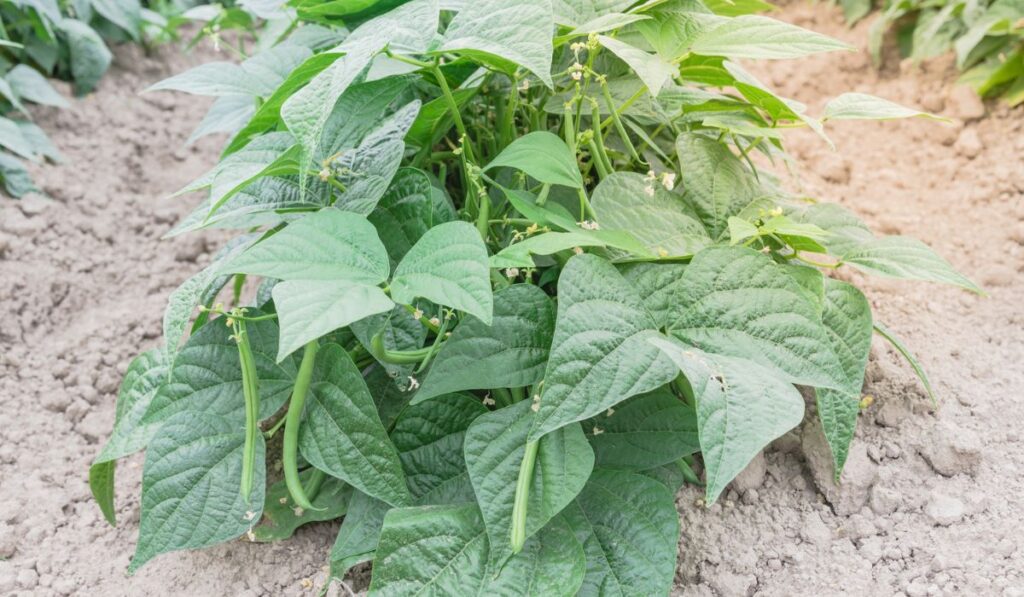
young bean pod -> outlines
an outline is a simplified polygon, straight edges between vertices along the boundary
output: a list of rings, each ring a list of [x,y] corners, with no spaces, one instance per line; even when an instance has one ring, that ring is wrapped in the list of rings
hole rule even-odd
[[[239,354],[245,410],[245,437],[243,449],[243,458],[241,482],[241,493],[244,499],[248,501],[253,485],[256,451],[256,440],[260,431],[258,426],[259,410],[258,377],[244,319],[231,318],[231,322]]]
[[[305,346],[304,352],[288,408],[284,430],[282,460],[286,486],[294,502],[304,509],[311,510],[315,509],[306,495],[299,477],[297,461],[298,455],[298,438],[304,406],[310,383],[319,346],[317,341],[313,340]]]

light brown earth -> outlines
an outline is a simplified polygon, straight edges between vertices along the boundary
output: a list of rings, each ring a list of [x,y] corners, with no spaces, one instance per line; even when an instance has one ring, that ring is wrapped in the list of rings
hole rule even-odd
[[[732,595],[1024,595],[1024,444],[1024,132],[1024,112],[979,102],[953,84],[956,72],[945,58],[920,67],[896,62],[877,73],[863,51],[756,67],[765,82],[819,111],[826,98],[851,90],[871,93],[950,116],[954,124],[919,121],[833,125],[836,154],[812,135],[795,134],[788,145],[802,166],[797,188],[809,195],[841,202],[882,232],[920,237],[987,289],[986,298],[931,284],[882,281],[855,276],[883,321],[915,350],[939,394],[940,408],[933,408],[907,365],[880,341],[873,348],[865,392],[876,400],[864,413],[841,489],[831,487],[823,440],[812,424],[779,439],[711,509],[699,506],[700,489],[686,487],[678,497],[683,533],[674,594],[690,596]],[[164,242],[160,238],[188,208],[188,200],[162,199],[214,163],[221,139],[182,148],[207,102],[179,95],[136,95],[141,88],[210,55],[182,58],[169,48],[150,58],[131,48],[120,48],[114,68],[95,95],[76,101],[69,111],[41,113],[39,120],[68,159],[65,164],[36,171],[36,179],[53,199],[0,200],[0,595],[310,595],[304,579],[319,585],[337,524],[311,524],[287,542],[259,546],[240,541],[200,552],[163,555],[131,578],[125,576],[138,525],[141,458],[134,457],[118,468],[118,529],[108,527],[89,497],[86,469],[110,430],[120,375],[134,354],[157,343],[166,295],[217,250],[217,236],[191,235]],[[780,11],[780,17],[864,46],[867,23],[849,31],[831,6],[795,3]]]

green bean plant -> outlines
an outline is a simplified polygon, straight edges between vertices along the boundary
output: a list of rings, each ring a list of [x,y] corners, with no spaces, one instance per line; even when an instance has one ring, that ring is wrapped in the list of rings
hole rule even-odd
[[[1024,102],[1024,3],[1020,0],[887,0],[881,8],[881,13],[872,25],[869,34],[869,49],[876,65],[882,62],[882,48],[886,37],[891,31],[896,38],[901,55],[918,61],[934,57],[951,51],[955,53],[957,67],[963,71],[959,82],[970,86],[984,98],[1001,97],[1012,107]],[[841,2],[848,21],[855,22],[871,12],[870,0],[845,0]]]
[[[891,337],[873,318],[865,295],[832,273],[848,269],[978,289],[922,243],[902,236],[875,236],[850,210],[787,194],[769,170],[786,159],[782,139],[789,128],[811,128],[823,137],[831,120],[917,116],[922,113],[861,93],[830,100],[820,117],[766,87],[738,59],[785,59],[850,48],[833,39],[759,15],[755,2],[511,0],[322,3],[315,24],[342,32],[343,42],[321,51],[284,41],[242,62],[199,66],[155,88],[249,97],[253,112],[230,139],[217,166],[183,190],[205,192],[203,201],[170,234],[213,228],[240,231],[208,265],[173,292],[163,320],[165,343],[136,357],[124,375],[113,434],[89,472],[93,492],[113,524],[115,460],[144,449],[141,519],[132,572],[162,553],[234,540],[270,541],[290,536],[301,523],[344,517],[328,561],[335,579],[360,562],[372,561],[372,595],[666,595],[672,587],[680,529],[673,495],[685,481],[704,485],[709,505],[764,446],[802,421],[805,403],[796,385],[812,388],[839,476],[854,432],[872,331]],[[295,29],[311,2],[297,1]]]

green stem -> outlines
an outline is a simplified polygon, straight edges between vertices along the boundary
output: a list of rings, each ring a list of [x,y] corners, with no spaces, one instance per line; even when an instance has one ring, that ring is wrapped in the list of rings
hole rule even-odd
[[[294,502],[303,509],[311,510],[315,509],[306,495],[299,477],[297,461],[298,455],[298,437],[306,396],[311,382],[316,356],[319,346],[317,340],[313,340],[305,346],[303,357],[296,380],[286,416],[286,420],[283,444],[283,467],[286,486]]]
[[[234,278],[232,302],[232,306],[235,307],[240,306],[241,296],[246,280],[246,274],[236,274]]]
[[[601,87],[603,96],[607,107],[610,112],[616,129],[620,137],[626,145],[631,155],[632,159],[639,163],[643,161],[640,157],[630,138],[614,105],[614,101],[611,95],[606,81],[602,81]]]
[[[600,152],[593,138],[588,139],[588,146],[591,156],[591,160],[597,169],[599,177],[603,180],[609,175],[608,171],[601,156]]]
[[[526,522],[529,496],[539,444],[538,440],[526,443],[517,482],[512,514],[512,523],[510,540],[513,553],[520,553],[526,541]]]
[[[264,433],[265,439],[271,439],[284,425],[286,421],[286,417],[281,417],[271,428]]]
[[[452,316],[448,317],[444,317],[441,325],[434,342],[426,356],[415,371],[417,374],[423,371],[429,364],[431,360],[445,339],[445,335],[450,322],[455,317]]]
[[[646,90],[646,86],[641,86],[638,90],[619,107],[615,112],[620,115],[634,103],[641,98]],[[613,121],[613,116],[610,116],[599,124],[602,128],[610,125]]]
[[[316,499],[326,479],[326,473],[319,469],[313,468],[313,471],[310,476],[308,487],[307,497],[311,502]]]
[[[607,173],[614,172],[614,168],[605,148],[602,127],[596,124],[600,119],[600,108],[595,100],[592,104],[592,121],[595,125],[593,138]]]
[[[245,436],[243,450],[243,459],[240,491],[243,498],[248,502],[254,481],[254,474],[256,455],[256,442],[259,434],[258,415],[259,400],[258,393],[258,376],[256,371],[255,362],[247,334],[244,320],[235,320],[233,326],[240,359],[245,410]]]
[[[441,89],[447,105],[452,115],[457,130],[461,138],[463,150],[468,153],[467,157],[473,162],[471,145],[467,130],[461,115],[458,105],[443,73],[440,68],[439,62],[434,61],[430,67]]]

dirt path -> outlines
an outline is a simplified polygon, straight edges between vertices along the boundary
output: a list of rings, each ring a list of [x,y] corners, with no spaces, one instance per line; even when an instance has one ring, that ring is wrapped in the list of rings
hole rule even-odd
[[[908,341],[928,369],[943,405],[934,412],[908,368],[882,344],[875,345],[868,374],[875,404],[865,412],[841,492],[822,483],[828,463],[804,458],[804,447],[823,450],[814,428],[785,437],[711,510],[695,505],[700,492],[685,488],[678,499],[683,529],[676,593],[683,595],[805,594],[1018,595],[1024,582],[1024,528],[1021,436],[1024,340],[1024,275],[1024,113],[992,106],[982,119],[976,102],[949,99],[954,75],[946,63],[921,71],[874,73],[861,53],[776,65],[761,71],[780,91],[820,109],[822,99],[853,88],[959,117],[953,127],[924,122],[856,124],[833,128],[839,155],[808,135],[792,139],[791,148],[805,166],[804,192],[841,201],[883,232],[913,235],[930,243],[990,291],[984,299],[934,285],[863,281],[880,320]],[[119,376],[135,352],[157,343],[166,295],[215,251],[217,238],[193,235],[162,242],[160,236],[188,209],[188,200],[160,199],[213,165],[220,140],[181,149],[206,103],[175,95],[136,95],[139,89],[194,62],[168,51],[152,59],[124,47],[98,94],[39,119],[70,160],[35,175],[54,201],[0,199],[0,494],[0,595],[309,595],[303,579],[318,582],[337,524],[311,525],[287,543],[255,546],[241,541],[196,553],[179,553],[159,558],[130,579],[124,576],[138,528],[141,458],[130,459],[118,468],[118,529],[107,527],[89,496],[85,471],[111,427]],[[781,17],[862,44],[865,26],[849,32],[827,6],[793,5]]]

